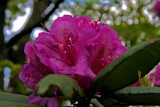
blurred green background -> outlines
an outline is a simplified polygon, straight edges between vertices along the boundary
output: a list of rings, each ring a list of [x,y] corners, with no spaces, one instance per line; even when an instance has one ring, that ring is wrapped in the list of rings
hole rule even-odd
[[[81,16],[89,16],[92,20],[96,20],[101,19],[100,23],[104,24],[108,24],[108,25],[116,30],[119,36],[119,41],[122,35],[122,44],[130,48],[137,44],[149,39],[154,38],[160,38],[160,19],[153,11],[153,7],[156,0],[33,0],[2,0],[0,4],[0,91],[3,91],[12,93],[25,94],[29,94],[31,90],[25,88],[23,83],[19,80],[18,75],[23,64],[25,60],[24,49],[25,43],[28,41],[32,41],[37,37],[39,32],[43,31],[42,25],[40,23],[41,21],[44,25],[47,31],[52,24],[52,23],[56,18],[64,15],[65,14]]]

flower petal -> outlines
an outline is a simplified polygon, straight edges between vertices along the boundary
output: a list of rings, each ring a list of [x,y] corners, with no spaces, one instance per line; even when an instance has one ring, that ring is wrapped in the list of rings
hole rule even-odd
[[[52,98],[46,97],[35,96],[33,92],[29,97],[29,99],[28,103],[30,104],[39,105],[43,106],[48,105],[48,107],[58,107],[59,103],[57,98],[55,97]]]
[[[69,15],[65,15],[62,17],[60,17],[54,21],[51,28],[49,29],[51,29],[49,33],[54,36],[55,41],[60,42],[64,41],[63,40],[63,37],[65,33],[69,34],[70,33],[74,33],[74,32],[77,28],[78,27],[76,21],[75,17],[73,17]]]

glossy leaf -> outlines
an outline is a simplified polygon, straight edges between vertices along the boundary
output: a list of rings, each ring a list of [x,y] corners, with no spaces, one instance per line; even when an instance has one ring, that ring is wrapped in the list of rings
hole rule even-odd
[[[126,88],[115,92],[115,94],[109,95],[107,96],[109,97],[122,102],[127,103],[131,105],[160,105],[160,87],[129,87],[131,88]]]
[[[14,94],[6,93],[0,92],[0,101],[7,101],[12,102],[23,103],[27,104],[28,100],[28,97],[26,96]]]
[[[51,96],[53,95],[53,91],[58,87],[58,88],[64,96],[67,99],[71,99],[77,95],[76,97],[81,96],[79,97],[84,97],[84,94],[79,86],[75,81],[76,80],[74,80],[67,76],[63,75],[56,75],[52,74],[45,77],[45,78],[40,81],[38,85],[36,90],[36,94],[43,96]]]
[[[92,106],[95,107],[105,107],[95,98],[94,97],[91,101]]]
[[[0,106],[3,107],[41,107],[43,106],[33,105],[21,103],[12,102],[4,101],[0,101]]]
[[[97,100],[105,107],[109,107],[113,106],[116,107],[114,106],[118,107],[122,107],[130,105],[129,104],[121,102],[118,101],[110,98],[104,97],[106,98],[102,97],[97,98]]]
[[[97,91],[105,92],[106,93],[119,90],[130,85],[134,83],[138,80],[138,71],[141,71],[141,75],[142,77],[146,75],[155,65],[157,65],[160,60],[160,40],[158,39],[154,39],[142,43],[130,49],[122,55],[115,60],[113,61],[100,72],[92,83],[89,89],[92,93],[91,92],[90,96],[94,95]]]

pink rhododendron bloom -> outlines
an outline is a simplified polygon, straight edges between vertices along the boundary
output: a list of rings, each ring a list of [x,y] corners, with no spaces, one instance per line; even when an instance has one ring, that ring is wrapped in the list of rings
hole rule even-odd
[[[29,42],[27,43],[24,50],[25,53],[29,59],[29,63],[23,65],[19,77],[23,83],[24,82],[25,86],[33,90],[34,90],[39,81],[44,77],[49,74],[57,74],[66,75],[76,80],[82,89],[83,90],[87,89],[93,80],[100,71],[112,61],[129,49],[121,45],[121,42],[118,41],[118,36],[115,30],[111,28],[107,25],[98,24],[98,21],[91,22],[90,17],[79,17],[75,16],[73,17],[69,15],[65,15],[56,19],[53,23],[48,33],[44,32],[40,33],[34,41],[34,45]],[[58,102],[57,97],[51,98],[36,96],[33,93],[29,98],[29,104],[46,105],[46,104],[50,107],[58,106]],[[56,92],[55,95],[56,97]]]
[[[160,0],[156,0],[154,7],[155,8],[153,8],[155,13],[160,16]]]

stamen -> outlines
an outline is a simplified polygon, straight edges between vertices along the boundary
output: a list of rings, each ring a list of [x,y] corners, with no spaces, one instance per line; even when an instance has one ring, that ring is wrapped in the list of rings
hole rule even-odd
[[[72,45],[68,45],[68,50],[69,54],[74,55],[73,48],[73,46]],[[73,53],[72,54],[72,52],[73,52]]]
[[[74,46],[72,38],[70,37],[71,36],[66,33],[64,33],[63,36],[61,45],[59,45],[59,50],[61,58],[65,60],[63,61],[65,61],[69,64],[73,64],[74,63],[73,58],[74,58],[73,55],[74,54],[73,50]]]
[[[26,57],[25,57],[25,59],[30,59]]]
[[[72,64],[67,58],[66,54],[68,53],[65,51],[64,52],[64,57],[65,61],[69,64]]]
[[[25,64],[29,62],[30,60],[30,58],[25,57],[25,59],[28,59],[23,63]]]
[[[28,60],[23,63],[25,64],[29,62],[29,61]]]
[[[59,46],[59,50],[61,59],[63,56],[63,50],[62,52],[63,47],[60,43]]]
[[[62,51],[64,51],[65,40],[66,36],[65,37],[66,34],[64,32],[63,36],[62,45],[62,49],[63,47]]]
[[[100,19],[95,22],[101,21],[101,19]]]
[[[72,44],[72,40],[73,39],[69,38],[70,43]]]
[[[98,62],[97,65],[100,65],[102,61],[101,59],[97,58]]]
[[[44,30],[45,33],[45,29],[44,26],[42,22],[40,22]]]
[[[33,80],[33,71],[31,71],[31,75],[30,80],[32,84],[33,87],[37,87],[36,86]]]
[[[93,26],[94,30],[97,26],[98,21],[102,21],[100,19],[96,21],[95,20],[93,24],[94,24]]]

